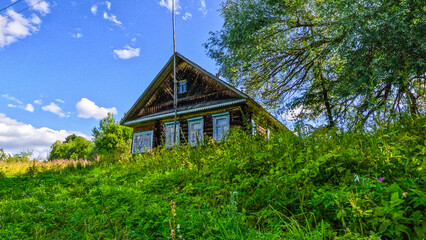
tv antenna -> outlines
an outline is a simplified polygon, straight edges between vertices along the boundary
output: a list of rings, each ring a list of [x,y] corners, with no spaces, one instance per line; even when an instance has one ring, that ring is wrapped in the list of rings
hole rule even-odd
[[[173,145],[176,145],[177,143],[177,101],[178,96],[177,92],[178,88],[178,83],[176,77],[176,49],[175,30],[175,0],[172,0],[172,14],[173,34],[173,60],[174,64],[173,69],[174,89],[174,130]]]

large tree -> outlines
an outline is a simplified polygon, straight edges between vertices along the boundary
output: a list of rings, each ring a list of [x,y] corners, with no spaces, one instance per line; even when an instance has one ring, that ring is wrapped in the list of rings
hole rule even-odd
[[[99,127],[92,130],[94,138],[95,148],[96,153],[104,155],[105,154],[120,152],[125,153],[130,152],[131,146],[132,135],[133,131],[131,128],[120,125],[119,123],[115,121],[114,117],[110,112],[106,117],[99,122]]]
[[[388,0],[353,1],[327,0],[289,0],[285,1],[267,0],[228,0],[223,3],[221,12],[225,21],[222,30],[211,34],[209,41],[205,44],[209,55],[219,63],[221,74],[236,86],[244,86],[250,95],[261,100],[268,106],[277,107],[282,111],[298,108],[303,109],[300,115],[312,118],[325,117],[328,121],[328,125],[333,126],[336,122],[343,123],[349,119],[356,119],[363,124],[379,110],[386,117],[397,110],[415,115],[424,110],[424,96],[426,65],[426,7],[421,1],[411,0],[404,1]]]
[[[65,138],[64,142],[57,141],[51,146],[51,150],[48,158],[49,160],[62,159],[86,159],[88,155],[94,146],[93,142],[88,140],[83,137],[73,134]]]

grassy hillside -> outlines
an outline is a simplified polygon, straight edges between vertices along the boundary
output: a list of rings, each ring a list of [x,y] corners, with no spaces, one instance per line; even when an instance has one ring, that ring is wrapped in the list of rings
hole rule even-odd
[[[426,230],[424,218],[425,206],[425,143],[426,121],[423,117],[417,124],[408,123],[367,133],[357,132],[344,133],[336,130],[319,131],[308,136],[296,136],[291,133],[276,135],[270,140],[248,136],[238,131],[232,132],[227,142],[195,148],[185,146],[172,150],[159,149],[154,153],[133,157],[104,156],[101,161],[89,164],[81,163],[57,166],[53,164],[25,165],[0,165],[0,239],[171,239],[171,224],[177,239],[253,239],[320,239],[337,238],[354,239],[358,238],[375,239],[424,239]],[[170,208],[173,201],[177,208]]]

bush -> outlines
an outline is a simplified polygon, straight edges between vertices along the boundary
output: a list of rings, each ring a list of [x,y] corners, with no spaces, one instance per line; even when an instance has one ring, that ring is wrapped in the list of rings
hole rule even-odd
[[[151,153],[138,155],[131,158],[122,158],[119,165],[115,156],[106,154],[104,162],[92,163],[90,167],[41,171],[37,171],[37,178],[29,178],[26,174],[5,178],[0,183],[0,226],[0,239],[24,239],[30,237],[45,239],[62,238],[99,238],[136,239],[157,239],[170,238],[170,221],[173,217],[169,202],[176,202],[174,233],[185,239],[377,239],[424,239],[425,173],[425,121],[422,117],[417,123],[409,122],[368,132],[347,132],[335,129],[318,131],[306,136],[297,136],[289,132],[275,135],[272,139],[266,140],[260,136],[250,136],[240,131],[232,131],[226,142],[206,144],[195,148],[186,145],[168,150],[160,147]]]

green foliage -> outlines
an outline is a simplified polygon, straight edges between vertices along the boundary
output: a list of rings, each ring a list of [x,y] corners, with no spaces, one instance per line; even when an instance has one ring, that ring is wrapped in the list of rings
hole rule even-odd
[[[426,59],[426,10],[422,1],[412,0],[403,1],[391,0],[353,1],[321,0],[323,1],[303,0],[276,1],[272,0],[228,0],[223,3],[221,11],[224,21],[223,29],[213,33],[205,45],[209,54],[220,66],[220,73],[236,86],[244,85],[250,95],[270,106],[278,105],[282,111],[293,109],[301,110],[298,118],[320,119],[317,123],[322,124],[326,118],[330,127],[338,123],[343,126],[355,123],[363,124],[372,118],[383,120],[406,111],[415,117],[420,113],[426,111],[425,79]]]
[[[0,161],[6,161],[9,157],[10,159],[10,155],[4,152],[4,151],[1,147],[0,150]]]
[[[86,159],[88,154],[90,153],[94,146],[92,142],[82,137],[74,134],[67,137],[64,142],[57,141],[51,146],[51,150],[48,158],[49,160],[62,159]]]
[[[30,174],[7,175],[0,180],[0,239],[64,239],[162,239],[171,238],[169,225],[171,200],[176,203],[176,236],[187,239],[424,239],[426,230],[425,211],[426,124],[426,118],[421,116],[418,121],[407,119],[400,124],[382,127],[371,132],[346,132],[336,129],[323,129],[306,136],[296,136],[290,132],[274,135],[272,139],[250,136],[240,131],[232,131],[226,142],[207,144],[196,147],[182,146],[169,150],[160,148],[151,153],[124,159],[118,164],[111,161],[94,162],[89,165],[73,165],[63,168],[34,171]]]
[[[33,153],[29,150],[25,151],[25,150],[17,154],[15,154],[12,156],[9,154],[5,153],[3,149],[0,149],[0,161],[6,162],[9,163],[15,163],[19,162],[24,163],[31,161],[30,157],[31,157]]]
[[[98,154],[104,155],[113,154],[128,154],[131,148],[132,130],[131,128],[123,126],[116,122],[112,114],[108,113],[107,117],[99,121],[99,127],[93,129],[93,135],[95,139],[94,141],[95,147],[94,151]]]

